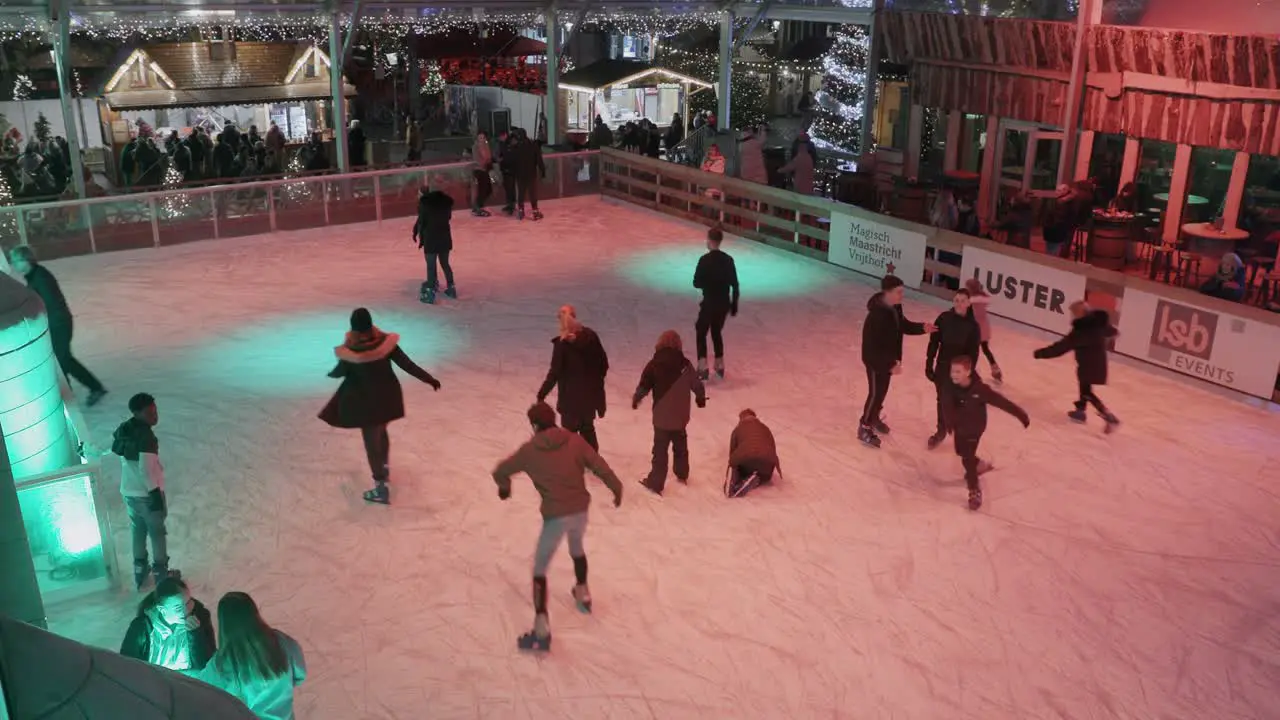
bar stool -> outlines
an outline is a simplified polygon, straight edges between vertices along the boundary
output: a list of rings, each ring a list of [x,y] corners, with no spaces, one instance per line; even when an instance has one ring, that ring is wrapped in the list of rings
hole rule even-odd
[[[1238,253],[1248,252],[1252,254],[1252,257],[1244,258],[1246,262],[1247,274],[1246,286],[1248,291],[1254,291],[1255,282],[1260,275],[1264,278],[1275,268],[1275,257],[1260,257],[1257,250],[1253,250],[1241,249]]]
[[[1264,273],[1262,280],[1262,284],[1255,296],[1255,304],[1260,307],[1267,307],[1272,300],[1280,301],[1280,273],[1275,270],[1271,270]]]
[[[1151,262],[1149,272],[1149,279],[1156,280],[1162,271],[1164,275],[1163,282],[1170,284],[1175,265],[1175,257],[1178,252],[1178,244],[1161,241],[1159,244],[1151,243]]]
[[[1070,258],[1078,262],[1085,262],[1087,257],[1088,240],[1090,233],[1090,227],[1086,224],[1075,229],[1069,254]]]
[[[1153,258],[1155,248],[1160,244],[1157,230],[1155,228],[1135,226],[1133,230],[1133,241],[1136,246],[1136,252],[1139,268],[1149,268]]]
[[[1177,283],[1184,287],[1189,287],[1189,283],[1194,282],[1193,278],[1198,279],[1202,262],[1205,258],[1198,253],[1186,252],[1179,252],[1177,259],[1177,269],[1175,279]]]

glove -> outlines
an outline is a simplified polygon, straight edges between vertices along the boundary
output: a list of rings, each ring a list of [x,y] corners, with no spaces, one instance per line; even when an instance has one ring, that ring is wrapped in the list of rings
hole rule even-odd
[[[634,410],[638,409],[640,404],[640,400],[636,399],[633,399],[632,405],[632,409]]]
[[[622,500],[622,496],[620,492],[614,496],[614,504],[613,502],[615,508],[620,507]]]
[[[935,372],[933,368],[927,366],[925,370],[925,375],[927,379],[931,382],[936,382],[936,376]]]
[[[435,391],[439,391],[441,388],[441,384],[439,380],[433,379],[429,384]]]
[[[504,501],[510,498],[511,494],[511,491],[509,487],[505,488],[499,488],[498,493],[499,499]]]
[[[1030,420],[1029,416],[1026,416],[1021,419],[1024,429],[1029,428],[1030,424]]]
[[[738,311],[738,307],[736,303],[730,306],[729,313],[731,317],[736,317]]]

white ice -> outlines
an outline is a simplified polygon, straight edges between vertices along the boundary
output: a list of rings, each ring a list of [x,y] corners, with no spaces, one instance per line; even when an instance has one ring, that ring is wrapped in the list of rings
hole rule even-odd
[[[160,399],[162,456],[170,473],[170,552],[206,605],[231,589],[251,592],[270,622],[301,640],[312,674],[299,691],[299,717],[314,720],[394,718],[657,718],[665,719],[960,718],[1275,718],[1280,710],[1279,414],[1135,364],[1115,361],[1103,397],[1125,422],[1115,436],[1066,421],[1074,386],[1071,360],[1034,361],[1045,334],[997,319],[993,347],[1006,373],[1005,389],[1034,419],[1029,431],[994,409],[983,450],[998,468],[984,478],[987,506],[968,513],[958,458],[945,446],[930,454],[923,445],[933,428],[934,395],[923,375],[924,339],[908,339],[906,373],[895,380],[885,413],[894,430],[878,453],[853,440],[866,384],[857,349],[871,279],[745,241],[726,245],[739,258],[824,287],[763,300],[746,283],[740,313],[727,327],[729,379],[712,384],[709,405],[690,424],[693,480],[655,499],[634,484],[648,468],[649,410],[631,411],[628,398],[661,330],[677,327],[691,352],[695,297],[639,286],[618,268],[633,254],[680,246],[696,257],[703,230],[631,207],[583,197],[547,204],[543,223],[457,215],[455,263],[462,300],[427,308],[416,299],[424,268],[404,220],[52,261],[77,316],[76,352],[113,391],[88,417],[96,442],[105,444],[131,393],[148,390]],[[556,646],[545,658],[518,654],[514,639],[530,625],[529,567],[538,520],[535,493],[523,479],[510,502],[499,502],[488,471],[530,433],[523,415],[545,373],[558,305],[568,302],[601,334],[611,357],[608,416],[599,423],[603,454],[626,482],[626,502],[615,511],[598,481],[587,541],[596,614],[580,616],[571,603],[572,565],[562,553],[553,564],[549,599]],[[332,430],[314,417],[335,385],[324,377],[353,307],[363,305],[444,383],[441,393],[406,379],[408,418],[391,427],[394,506],[370,508],[359,499],[368,478],[358,433]],[[721,496],[727,439],[740,409],[750,406],[779,438],[786,482],[735,502]],[[51,611],[55,631],[94,644],[117,647],[138,597],[124,593]],[[126,524],[110,465],[106,475],[123,567],[130,563]],[[907,315],[930,320],[943,304],[911,296]],[[693,268],[674,267],[682,286]]]

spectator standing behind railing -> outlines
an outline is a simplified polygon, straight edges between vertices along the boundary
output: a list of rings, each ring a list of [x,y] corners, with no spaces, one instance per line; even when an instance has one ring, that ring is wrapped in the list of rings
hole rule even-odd
[[[268,152],[274,151],[278,157],[282,156],[285,150],[286,140],[276,121],[272,121],[269,127],[264,140],[265,145]]]
[[[760,129],[753,127],[748,129],[741,143],[739,150],[739,175],[741,179],[760,184],[767,184],[768,178],[763,152],[763,144]]]
[[[591,149],[599,149],[613,146],[614,141],[612,132],[604,122],[601,116],[597,115],[594,121],[594,126],[590,138],[589,145]]]
[[[350,156],[350,161],[351,167],[356,168],[362,167],[367,164],[366,157],[366,136],[360,125],[360,120],[352,119],[348,131],[348,145]]]
[[[685,137],[685,130],[682,117],[679,113],[674,113],[671,122],[664,139],[667,152],[669,156]]]
[[[406,150],[406,161],[411,163],[420,162],[422,158],[423,140],[421,128],[417,120],[412,119],[407,123],[405,136]]]
[[[812,195],[814,186],[814,173],[816,161],[816,149],[806,132],[801,132],[793,146],[792,159],[780,169],[780,173],[791,174],[793,178],[792,187],[793,191],[805,195]]]

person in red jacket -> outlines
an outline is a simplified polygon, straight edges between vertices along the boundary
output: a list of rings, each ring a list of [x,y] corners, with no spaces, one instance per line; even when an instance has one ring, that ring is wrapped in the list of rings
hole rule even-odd
[[[615,508],[621,505],[623,488],[616,474],[591,446],[579,435],[556,425],[556,412],[544,402],[537,402],[526,413],[535,434],[513,454],[499,463],[492,474],[502,501],[511,497],[511,477],[518,473],[528,474],[541,498],[542,527],[535,553],[532,584],[535,620],[533,629],[518,639],[518,647],[523,650],[550,650],[551,638],[546,600],[547,592],[546,573],[552,556],[567,534],[570,555],[573,561],[576,581],[572,594],[581,611],[590,613],[592,602],[587,583],[587,563],[584,540],[591,497],[584,483],[584,470],[588,469],[605,483],[613,494]]]
[[[953,433],[956,453],[961,457],[965,473],[965,480],[969,493],[968,505],[970,510],[977,510],[982,504],[982,494],[978,477],[994,468],[991,463],[981,460],[977,455],[978,446],[987,426],[987,406],[992,405],[1016,417],[1025,427],[1029,427],[1030,419],[1025,411],[1002,395],[988,386],[973,373],[973,359],[965,354],[952,359],[950,366],[951,387],[944,397],[943,409],[946,414],[946,427]]]

